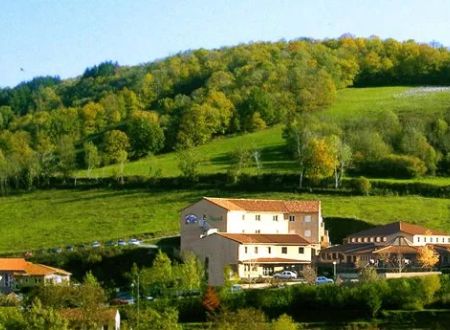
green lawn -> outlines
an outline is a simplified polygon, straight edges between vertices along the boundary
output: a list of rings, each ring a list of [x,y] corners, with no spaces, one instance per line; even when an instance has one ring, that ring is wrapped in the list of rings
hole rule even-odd
[[[336,101],[330,108],[323,111],[323,115],[331,117],[338,121],[361,118],[373,115],[383,110],[391,110],[395,112],[409,112],[413,115],[423,116],[428,113],[447,110],[450,103],[450,91],[427,92],[419,88],[401,87],[379,87],[375,88],[348,88],[338,92]],[[250,146],[260,150],[260,169],[253,168],[248,171],[251,173],[258,172],[291,172],[295,170],[295,165],[289,158],[284,148],[284,141],[282,137],[282,125],[258,132],[230,137],[221,137],[205,145],[194,148],[199,161],[199,173],[209,173],[226,172],[230,165],[230,154],[240,146]],[[179,176],[177,153],[168,153],[161,155],[144,158],[125,165],[124,174],[128,176],[134,175],[145,176],[150,176],[155,170],[159,169],[162,176]],[[92,172],[93,177],[105,177],[110,176],[117,172],[118,166],[114,165],[101,168]],[[79,177],[87,177],[87,171],[80,171],[75,174]]]
[[[38,191],[21,195],[0,197],[0,225],[3,229],[0,233],[0,253],[55,247],[86,242],[130,237],[150,233],[157,235],[175,234],[179,231],[178,216],[181,209],[204,196],[253,197],[282,199],[310,199],[317,198],[321,200],[324,216],[356,217],[375,224],[379,224],[397,220],[406,220],[434,228],[450,231],[450,200],[418,197],[382,197],[378,196],[360,197],[321,195],[302,195],[286,193],[231,193],[207,190],[156,192],[137,190],[125,191],[100,189],[84,191],[58,190]]]

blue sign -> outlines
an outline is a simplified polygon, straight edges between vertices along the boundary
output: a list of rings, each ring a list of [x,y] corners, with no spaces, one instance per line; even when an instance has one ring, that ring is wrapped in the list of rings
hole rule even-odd
[[[198,219],[196,215],[192,214],[189,214],[185,216],[185,223],[188,224],[192,224],[197,223]]]

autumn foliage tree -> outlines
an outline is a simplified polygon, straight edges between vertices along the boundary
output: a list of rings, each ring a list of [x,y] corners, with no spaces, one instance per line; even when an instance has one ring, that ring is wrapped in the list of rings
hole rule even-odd
[[[208,286],[203,296],[202,303],[202,305],[207,312],[213,312],[217,310],[220,305],[220,301],[216,291],[212,286]]]
[[[418,250],[417,260],[422,267],[431,269],[434,266],[439,262],[439,256],[436,252],[431,246],[425,245],[426,246],[419,247]]]

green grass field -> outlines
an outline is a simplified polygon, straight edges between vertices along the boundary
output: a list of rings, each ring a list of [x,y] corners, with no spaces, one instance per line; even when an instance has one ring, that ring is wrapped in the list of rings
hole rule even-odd
[[[69,244],[87,243],[97,240],[103,241],[111,239],[125,238],[151,233],[158,235],[177,234],[179,230],[178,217],[181,209],[204,196],[250,197],[282,199],[321,199],[324,216],[355,217],[374,224],[380,224],[398,220],[406,220],[434,228],[450,231],[450,200],[418,197],[413,196],[403,197],[358,196],[354,197],[344,196],[294,194],[288,193],[231,193],[207,190],[156,192],[137,190],[112,190],[101,189],[88,191],[68,190],[47,190],[0,198],[0,227],[0,253],[56,247],[62,247]]]
[[[376,88],[350,88],[339,91],[335,102],[330,108],[323,111],[324,115],[331,117],[336,121],[340,121],[357,118],[371,116],[384,110],[390,110],[397,112],[425,115],[432,112],[445,111],[450,103],[450,90],[432,92],[418,88],[400,87],[378,87]],[[199,172],[205,174],[209,173],[226,172],[230,165],[230,154],[240,146],[254,147],[260,151],[261,161],[259,170],[254,167],[248,170],[250,173],[261,172],[290,172],[295,171],[295,164],[289,157],[284,148],[284,141],[282,137],[282,126],[277,126],[259,132],[230,137],[222,137],[202,146],[193,149],[199,160]],[[129,176],[135,175],[144,176],[151,176],[154,171],[160,169],[162,177],[179,176],[177,153],[169,153],[145,158],[125,164],[124,175]],[[119,166],[113,165],[94,170],[91,175],[95,177],[105,177],[112,176]],[[450,179],[439,179],[427,181],[442,185],[450,184]],[[80,171],[75,174],[79,177],[87,177],[87,171]]]

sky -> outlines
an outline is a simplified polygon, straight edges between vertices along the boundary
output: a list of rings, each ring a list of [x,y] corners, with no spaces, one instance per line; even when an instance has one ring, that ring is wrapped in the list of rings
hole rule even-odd
[[[204,48],[210,49],[257,41],[291,40],[301,37],[309,37],[318,39],[338,37],[346,32],[363,37],[377,35],[383,39],[392,37],[398,40],[413,39],[420,42],[438,41],[446,46],[450,46],[450,1],[442,0],[293,0],[158,0],[0,0],[0,87],[11,87],[37,76],[49,75],[64,78],[77,77],[87,68],[107,60],[117,61],[120,65],[132,65],[148,62],[191,49]]]

